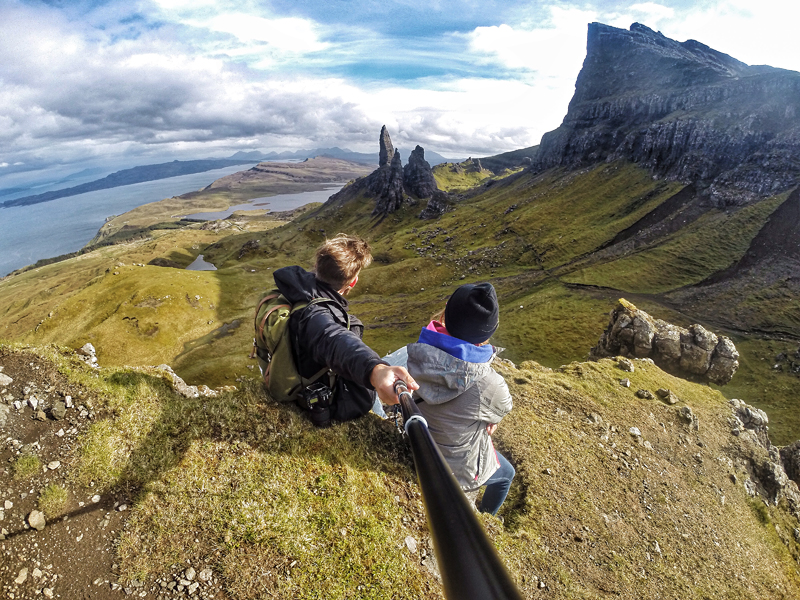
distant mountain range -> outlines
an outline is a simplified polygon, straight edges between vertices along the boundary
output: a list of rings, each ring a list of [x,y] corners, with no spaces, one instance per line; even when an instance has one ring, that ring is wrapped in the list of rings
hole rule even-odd
[[[272,160],[288,160],[297,159],[301,160],[317,156],[324,156],[366,164],[378,164],[378,155],[374,153],[361,153],[336,147],[331,148],[319,148],[311,150],[301,150],[293,152],[278,152],[263,153],[259,151],[238,152],[231,156],[231,159]],[[463,158],[446,158],[435,152],[425,150],[425,157],[431,166],[447,162],[462,162]],[[406,160],[409,156],[410,152],[400,148],[396,149]]]
[[[279,153],[275,152],[266,153],[259,151],[237,152],[227,159],[207,159],[184,161],[175,160],[171,162],[139,166],[115,172],[105,177],[79,185],[13,199],[0,203],[0,207],[22,206],[40,203],[94,191],[113,188],[132,184],[203,172],[243,164],[265,161],[288,160],[302,160],[318,156],[326,156],[359,163],[377,165],[378,159],[377,154],[355,152],[337,147]],[[434,165],[446,162],[460,161],[462,159],[448,159],[430,150],[426,155],[430,164]],[[0,191],[0,196],[19,192],[21,188],[13,188]],[[64,183],[81,175],[85,175],[87,170],[64,179]]]

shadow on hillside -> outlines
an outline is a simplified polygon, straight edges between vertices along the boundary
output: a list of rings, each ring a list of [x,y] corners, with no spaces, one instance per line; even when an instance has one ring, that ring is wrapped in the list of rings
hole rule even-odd
[[[94,512],[99,511],[110,512],[115,508],[114,503],[114,497],[102,499],[100,503],[86,505],[70,512],[60,515],[57,520],[70,519]],[[31,534],[37,533],[36,528],[30,527],[16,530],[9,533],[5,534],[4,540],[9,541],[20,535]],[[46,528],[51,525],[52,520],[46,524]]]
[[[294,405],[282,405],[269,400],[258,383],[245,383],[239,391],[223,393],[216,397],[185,398],[173,391],[169,383],[161,377],[138,372],[123,372],[111,375],[110,382],[131,389],[143,386],[158,390],[162,405],[158,418],[150,425],[147,433],[132,452],[115,485],[117,490],[136,500],[148,483],[162,479],[167,472],[178,466],[193,443],[200,441],[246,444],[256,451],[266,454],[285,455],[302,460],[317,459],[330,464],[346,465],[356,470],[371,470],[383,472],[413,472],[413,462],[407,445],[392,423],[370,415],[352,422],[336,424],[328,430],[315,429]]]

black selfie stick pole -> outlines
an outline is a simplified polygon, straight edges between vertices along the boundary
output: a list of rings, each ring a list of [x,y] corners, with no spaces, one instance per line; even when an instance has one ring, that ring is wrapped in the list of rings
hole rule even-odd
[[[448,600],[522,600],[521,595],[495,550],[430,434],[427,423],[422,416],[404,382],[396,381],[394,388],[399,398],[403,413],[405,431],[409,439],[439,568],[443,579],[445,595]]]

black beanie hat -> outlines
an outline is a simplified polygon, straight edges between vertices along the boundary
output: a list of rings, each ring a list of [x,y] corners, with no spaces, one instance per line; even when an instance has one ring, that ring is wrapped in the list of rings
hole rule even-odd
[[[497,297],[494,287],[488,282],[478,284],[465,284],[460,287],[452,294],[445,307],[445,326],[449,334],[464,341],[475,344],[487,341],[496,330],[499,323],[499,310]]]

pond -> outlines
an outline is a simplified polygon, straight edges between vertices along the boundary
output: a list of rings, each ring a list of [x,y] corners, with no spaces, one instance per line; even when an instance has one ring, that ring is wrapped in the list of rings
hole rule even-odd
[[[212,212],[204,212],[187,215],[183,218],[209,220],[215,220],[227,218],[235,211],[250,211],[267,209],[272,212],[279,212],[292,210],[313,202],[324,202],[332,195],[342,189],[345,183],[336,183],[322,190],[303,192],[291,194],[281,194],[265,197],[255,198],[246,203],[230,207],[224,211]]]

